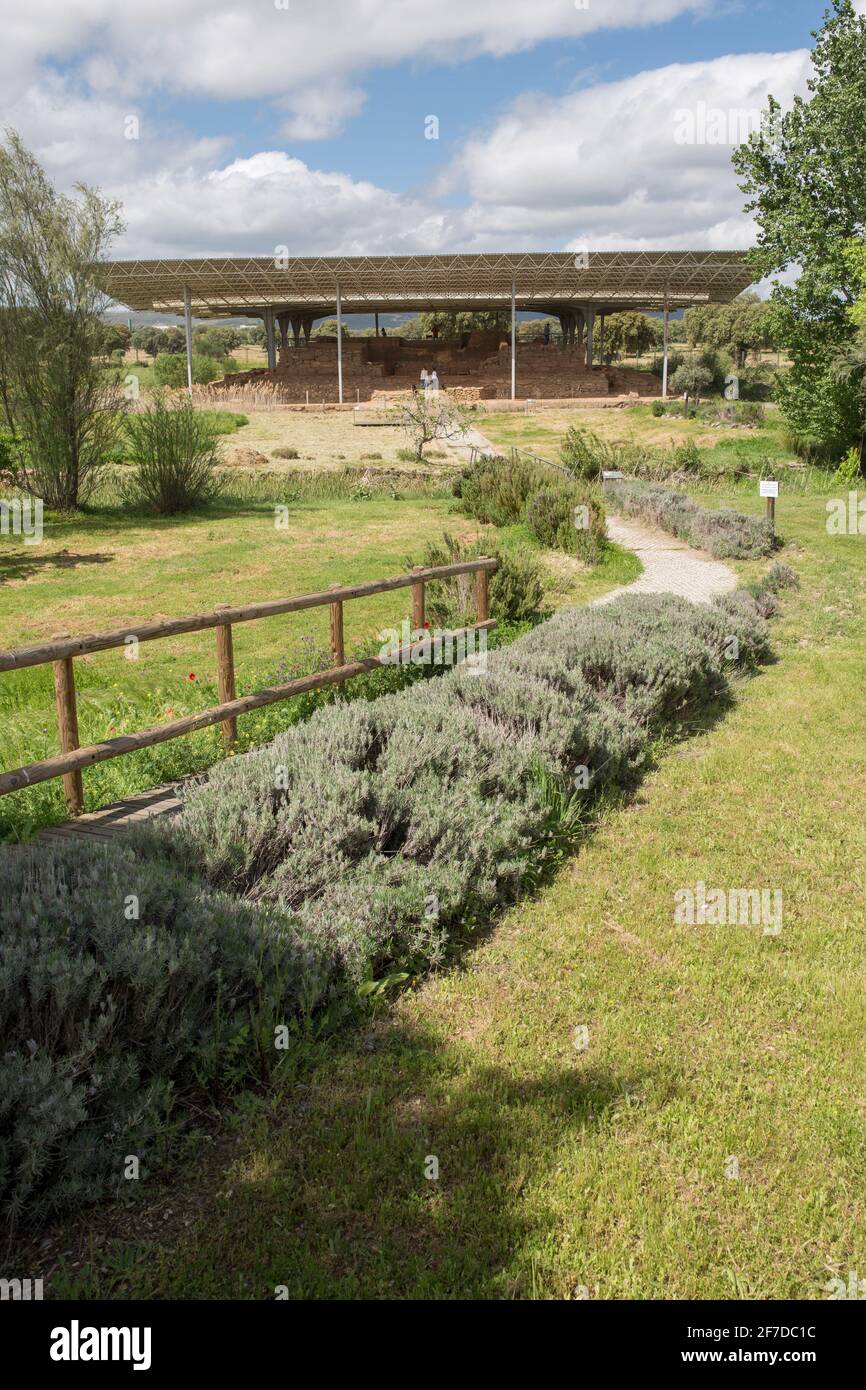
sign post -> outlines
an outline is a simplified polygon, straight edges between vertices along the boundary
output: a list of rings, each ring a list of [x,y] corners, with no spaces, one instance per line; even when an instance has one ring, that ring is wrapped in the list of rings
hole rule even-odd
[[[775,501],[779,494],[779,484],[777,480],[767,479],[761,479],[759,485],[759,495],[766,498],[766,514],[771,530],[775,531]]]

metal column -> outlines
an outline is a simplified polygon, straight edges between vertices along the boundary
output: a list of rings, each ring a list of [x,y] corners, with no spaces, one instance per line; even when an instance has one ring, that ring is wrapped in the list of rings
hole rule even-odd
[[[191,398],[193,381],[192,374],[192,325],[190,292],[188,287],[184,286],[183,292],[187,367],[188,389]]]
[[[342,351],[342,314],[341,295],[339,285],[336,289],[337,342],[338,384],[338,400],[341,405],[343,402],[343,374]]]
[[[511,396],[512,400],[516,399],[516,289],[515,282],[513,279],[512,284],[511,307]]]
[[[663,356],[662,393],[662,398],[667,398],[668,394],[668,367],[669,345],[669,308],[667,295],[666,293],[664,304]]]
[[[275,337],[274,312],[272,307],[269,307],[264,310],[264,318],[265,326],[268,369],[272,371],[276,369],[276,356]]]

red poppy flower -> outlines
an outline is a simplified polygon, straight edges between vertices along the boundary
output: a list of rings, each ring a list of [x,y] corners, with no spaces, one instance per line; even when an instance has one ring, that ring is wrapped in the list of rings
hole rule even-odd
[[[195,681],[196,677],[195,673],[189,673],[188,679],[191,681]]]

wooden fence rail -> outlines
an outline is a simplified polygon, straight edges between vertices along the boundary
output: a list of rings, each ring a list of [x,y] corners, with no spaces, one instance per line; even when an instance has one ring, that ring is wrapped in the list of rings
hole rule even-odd
[[[0,673],[49,663],[53,666],[60,755],[0,774],[0,796],[61,776],[69,812],[75,817],[84,811],[83,768],[220,723],[227,747],[236,741],[238,715],[313,690],[340,683],[388,663],[378,656],[345,663],[342,605],[349,600],[411,587],[413,624],[419,630],[425,623],[425,585],[429,582],[467,573],[475,573],[476,623],[442,635],[454,638],[497,626],[488,616],[488,574],[497,568],[497,560],[485,557],[449,565],[416,569],[410,573],[352,586],[335,585],[323,592],[236,607],[221,606],[211,612],[77,637],[58,635],[46,643],[0,652]],[[215,629],[219,705],[140,732],[115,737],[84,748],[79,747],[74,658],[105,650],[207,629]],[[330,613],[332,668],[236,698],[232,629],[234,624],[328,605]],[[425,648],[425,640],[400,649],[399,659],[410,659]]]

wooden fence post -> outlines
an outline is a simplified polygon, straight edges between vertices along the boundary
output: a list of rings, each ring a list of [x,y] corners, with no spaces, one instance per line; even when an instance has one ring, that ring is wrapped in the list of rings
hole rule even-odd
[[[341,600],[330,604],[330,638],[332,659],[335,667],[340,667],[345,664],[343,614],[343,604]],[[330,588],[340,588],[339,584],[332,584]]]
[[[411,587],[412,597],[412,621],[413,629],[417,631],[423,629],[425,624],[425,582],[421,580],[413,583]],[[417,566],[415,572],[420,572]]]
[[[236,698],[235,674],[234,670],[232,626],[227,623],[218,625],[215,630],[216,636],[217,666],[219,696],[221,704],[230,702]],[[237,720],[235,716],[231,716],[221,723],[223,740],[227,748],[233,746],[237,740]],[[228,606],[218,605],[216,611]]]
[[[79,739],[73,658],[67,657],[53,663],[54,680],[60,751],[64,754],[78,751]],[[84,812],[84,795],[82,774],[80,769],[63,775],[62,781],[69,814],[74,817]],[[60,640],[67,634],[54,634],[53,640]]]
[[[475,589],[476,595],[476,619],[478,623],[488,621],[488,571],[480,568],[476,573]]]

